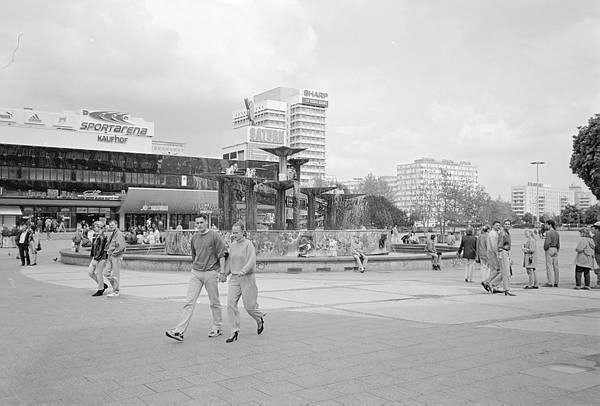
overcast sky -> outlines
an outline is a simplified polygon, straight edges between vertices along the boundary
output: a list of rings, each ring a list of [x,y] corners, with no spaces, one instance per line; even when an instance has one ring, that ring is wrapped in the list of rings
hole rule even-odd
[[[157,139],[187,142],[189,154],[219,158],[222,147],[232,141],[223,136],[231,127],[231,111],[243,107],[243,98],[279,86],[315,88],[329,93],[330,106],[327,113],[327,173],[342,180],[357,176],[395,174],[395,165],[423,157],[471,161],[479,169],[480,181],[491,195],[509,198],[510,186],[535,180],[535,167],[528,163],[534,159],[548,162],[540,171],[540,181],[564,188],[577,179],[568,168],[573,136],[600,108],[600,0],[551,0],[327,1],[323,0],[119,1],[19,1],[3,2],[0,13],[0,66],[8,65],[0,71],[0,107],[30,107],[50,111],[75,110],[82,108],[117,110],[155,122]],[[23,34],[12,64],[11,59],[19,33]]]

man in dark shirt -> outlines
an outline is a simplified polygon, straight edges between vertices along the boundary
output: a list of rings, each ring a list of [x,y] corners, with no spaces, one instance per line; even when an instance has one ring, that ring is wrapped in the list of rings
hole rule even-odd
[[[545,258],[546,262],[547,282],[542,286],[547,287],[558,287],[559,279],[559,270],[558,255],[560,248],[560,238],[558,233],[556,230],[556,223],[551,219],[546,221],[547,227],[544,244]]]
[[[595,257],[596,263],[599,268],[594,268],[594,272],[597,278],[597,285],[592,289],[600,289],[600,220],[592,225],[593,231],[593,238],[595,245]]]

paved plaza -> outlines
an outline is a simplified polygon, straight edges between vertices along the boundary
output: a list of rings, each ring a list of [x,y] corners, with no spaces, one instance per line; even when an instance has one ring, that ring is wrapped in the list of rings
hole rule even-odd
[[[207,298],[203,292],[183,344],[169,339],[163,333],[178,320],[189,274],[123,271],[120,298],[91,297],[95,287],[83,267],[67,266],[53,260],[70,241],[45,241],[38,267],[21,267],[14,249],[0,249],[0,271],[2,275],[0,355],[0,405],[104,404],[319,405],[585,405],[600,404],[600,290],[574,291],[572,258],[563,258],[560,288],[522,289],[527,277],[518,265],[511,285],[516,297],[486,294],[477,282],[465,283],[462,269],[360,273],[258,274],[259,304],[267,313],[264,334],[257,336],[255,322],[242,311],[242,328],[238,342],[225,344],[226,335],[211,339],[206,336],[211,324]],[[226,284],[220,284],[221,303],[226,304]],[[544,282],[545,271],[537,272]]]

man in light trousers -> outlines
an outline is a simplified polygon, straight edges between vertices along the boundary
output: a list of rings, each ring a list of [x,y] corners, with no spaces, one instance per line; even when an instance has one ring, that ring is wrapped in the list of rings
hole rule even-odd
[[[112,286],[113,291],[106,296],[111,297],[118,297],[120,294],[120,268],[126,245],[123,233],[118,228],[117,221],[113,219],[109,223],[109,229],[112,233],[107,242],[106,245],[107,260],[103,271],[104,275]]]
[[[202,214],[194,221],[197,231],[191,239],[192,262],[192,270],[185,303],[178,324],[172,329],[165,332],[168,337],[180,342],[184,340],[184,334],[189,325],[198,298],[203,286],[205,287],[209,298],[213,324],[208,337],[216,337],[222,334],[222,312],[218,289],[219,275],[216,270],[221,274],[225,273],[225,260],[227,249],[225,243],[218,232],[209,229],[206,216]]]
[[[560,237],[556,229],[556,223],[551,219],[546,221],[546,223],[549,227],[545,237],[544,246],[546,263],[547,281],[543,286],[546,287],[558,287],[559,279],[559,268],[558,255],[560,248]]]

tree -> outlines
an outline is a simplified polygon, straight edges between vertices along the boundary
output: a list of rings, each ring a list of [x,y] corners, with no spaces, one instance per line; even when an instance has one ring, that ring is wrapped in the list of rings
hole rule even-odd
[[[359,185],[357,189],[358,193],[363,193],[369,196],[382,196],[386,198],[390,201],[393,201],[393,191],[383,177],[376,177],[370,172],[363,180]]]
[[[372,226],[376,228],[387,228],[393,225],[404,226],[410,226],[407,214],[392,204],[389,200],[382,196],[365,196],[366,204],[364,223]]]
[[[521,220],[522,220],[524,224],[529,225],[533,225],[534,216],[530,213],[526,213],[522,216]]]
[[[579,133],[573,137],[573,152],[571,157],[570,166],[574,174],[579,176],[589,188],[596,198],[600,199],[600,114],[596,114],[595,116],[589,119],[587,126],[578,127]]]
[[[594,205],[586,209],[583,214],[583,222],[586,224],[592,224],[596,222],[596,221],[600,221],[600,203],[595,205]]]
[[[492,224],[493,221],[497,220],[501,222],[506,219],[510,219],[512,222],[516,222],[517,217],[512,209],[511,204],[504,201],[499,197],[493,201],[490,197],[479,213],[479,216],[483,223]]]
[[[579,210],[576,206],[572,205],[566,205],[561,211],[560,215],[561,223],[564,224],[580,224],[583,218],[583,214],[581,210]]]

